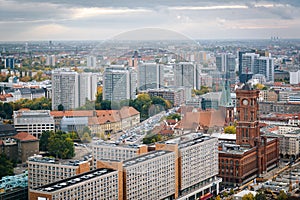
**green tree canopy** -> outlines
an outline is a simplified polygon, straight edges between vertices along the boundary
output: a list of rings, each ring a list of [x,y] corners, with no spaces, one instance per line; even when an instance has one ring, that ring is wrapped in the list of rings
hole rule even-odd
[[[39,147],[40,151],[48,151],[48,147],[49,139],[52,133],[53,134],[55,133],[52,131],[43,131],[43,132],[40,138],[39,143]]]
[[[68,159],[74,157],[75,154],[74,145],[72,140],[66,133],[59,131],[54,134],[51,134],[51,135],[48,140],[49,141],[48,148],[49,154],[57,158]]]
[[[13,168],[13,164],[8,158],[5,154],[0,154],[0,179],[5,176],[14,175]]]
[[[167,119],[177,119],[179,121],[181,119],[181,115],[177,113],[173,113],[175,114],[171,114],[167,116]]]
[[[282,189],[277,197],[277,200],[287,200],[288,198],[287,194],[286,194]]]
[[[255,200],[266,200],[266,195],[261,191],[259,192],[255,195]]]

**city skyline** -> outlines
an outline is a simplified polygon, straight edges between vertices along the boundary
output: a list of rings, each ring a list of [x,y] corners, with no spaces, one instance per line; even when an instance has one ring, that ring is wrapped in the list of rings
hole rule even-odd
[[[21,0],[10,1],[8,0],[0,0],[1,4],[0,13],[1,34],[0,32],[1,41],[20,41],[43,40],[98,40],[109,39],[114,36],[146,28],[151,28],[169,30],[183,35],[188,38],[201,39],[268,39],[272,37],[287,38],[297,38],[300,31],[300,3],[294,0],[270,1],[255,1],[251,2],[234,0],[228,3],[221,1],[217,1],[211,2],[206,0],[198,1],[189,0],[184,2],[176,1],[170,1],[160,2],[155,0],[150,2],[132,1],[117,1],[111,2],[107,1],[101,2],[91,1],[87,2],[73,1],[59,1],[53,0],[45,2],[38,0],[25,1]],[[152,39],[153,33],[143,35],[142,37]],[[166,39],[163,35],[161,39]]]

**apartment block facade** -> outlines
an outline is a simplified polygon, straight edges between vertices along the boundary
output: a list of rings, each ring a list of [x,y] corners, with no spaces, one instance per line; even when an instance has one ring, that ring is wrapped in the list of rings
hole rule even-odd
[[[28,166],[28,187],[31,188],[35,188],[61,180],[86,172],[90,171],[90,165],[88,161],[81,161],[66,163],[61,163],[57,162],[53,159],[40,157],[41,156],[34,156],[29,158],[27,162]]]

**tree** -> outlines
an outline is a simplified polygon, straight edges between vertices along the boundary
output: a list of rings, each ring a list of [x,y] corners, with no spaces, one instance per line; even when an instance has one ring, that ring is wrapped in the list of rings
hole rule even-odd
[[[245,194],[242,198],[242,200],[254,200],[254,197],[252,193],[247,193],[249,194]]]
[[[259,192],[255,195],[255,200],[266,200],[266,195],[261,191]]]
[[[82,141],[85,142],[90,142],[91,140],[91,131],[89,127],[86,126],[82,129],[84,130],[79,131],[78,134]]]
[[[61,104],[59,104],[58,107],[58,111],[64,111],[64,106]]]
[[[179,121],[181,119],[181,115],[177,113],[173,113],[175,114],[169,114],[171,115],[167,116],[167,119],[177,119]]]
[[[228,194],[233,195],[234,193],[234,191],[232,187],[230,190],[230,193]]]
[[[14,174],[13,169],[13,164],[8,158],[5,154],[0,154],[0,179],[5,176],[13,175]]]
[[[55,133],[52,131],[43,131],[43,132],[40,138],[39,143],[39,150],[42,151],[48,151],[48,147],[49,139],[52,133],[53,134]]]
[[[221,200],[220,196],[218,194],[215,199],[216,200]]]
[[[288,197],[286,193],[285,193],[282,189],[277,197],[277,200],[284,200],[288,199]]]
[[[69,138],[67,134],[61,131],[57,131],[55,134],[51,134],[50,138],[49,139],[48,150],[50,155],[54,156],[57,158],[68,159],[74,157],[75,153],[74,146],[73,142],[71,138]]]
[[[100,104],[101,106],[101,110],[111,110],[111,102],[108,100],[103,100]]]
[[[13,114],[13,106],[12,105],[8,103],[4,103],[3,106],[3,110],[6,114],[6,119],[11,119]]]
[[[226,128],[225,126],[224,132],[228,134],[236,134],[236,127],[232,126],[227,126]]]

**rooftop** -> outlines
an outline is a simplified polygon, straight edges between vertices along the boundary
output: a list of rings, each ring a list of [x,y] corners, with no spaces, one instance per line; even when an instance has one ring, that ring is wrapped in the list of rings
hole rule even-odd
[[[109,173],[115,171],[115,170],[103,168],[102,169],[98,169],[85,173],[62,180],[37,188],[34,190],[45,192],[53,192],[59,190],[63,188],[69,187],[76,184],[89,180],[93,178],[101,176]]]
[[[149,160],[153,158],[156,158],[163,155],[170,153],[172,153],[171,151],[157,150],[158,151],[153,151],[146,154],[144,154],[140,156],[129,159],[123,162],[123,167],[126,167],[131,166],[135,164],[143,162],[147,160]]]
[[[114,143],[102,142],[98,142],[92,146],[104,146],[115,147],[118,148],[116,147],[124,148],[137,149],[142,145],[132,144],[120,144],[122,143],[118,144]]]
[[[62,160],[58,161],[57,161],[53,158],[47,157],[43,157],[39,155],[37,155],[35,156],[30,157],[29,156],[28,161],[42,163],[57,164],[71,166],[78,166],[79,164],[87,162],[88,161],[80,160],[63,160],[63,163]]]

